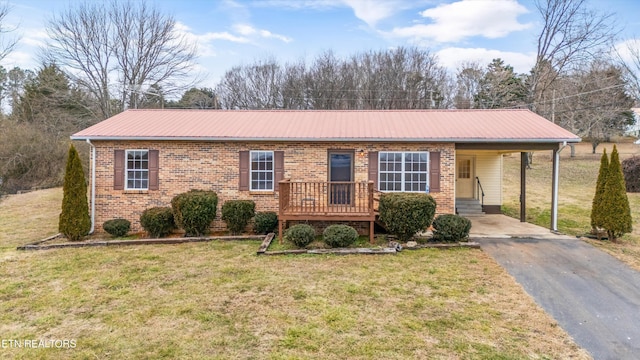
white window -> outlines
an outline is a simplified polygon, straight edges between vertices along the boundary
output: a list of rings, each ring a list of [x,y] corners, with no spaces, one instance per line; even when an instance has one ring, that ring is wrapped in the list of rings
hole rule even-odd
[[[424,192],[428,189],[428,152],[379,152],[379,191]]]
[[[125,170],[126,177],[125,179],[126,189],[135,190],[147,190],[149,182],[149,150],[126,150],[126,172]]]
[[[274,191],[274,151],[250,151],[250,191]]]

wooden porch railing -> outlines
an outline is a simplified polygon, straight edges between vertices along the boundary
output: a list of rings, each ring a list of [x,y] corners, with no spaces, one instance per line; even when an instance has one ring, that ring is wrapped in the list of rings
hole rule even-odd
[[[339,215],[343,214],[374,215],[374,191],[373,182],[307,182],[284,180],[279,183],[279,209],[281,214],[292,215],[304,214],[315,215]]]
[[[287,179],[279,182],[279,211],[278,216],[279,220],[280,240],[283,232],[283,223],[289,220],[346,221],[366,221],[370,223],[370,239],[373,243],[373,226],[377,210],[377,202],[380,194],[375,194],[373,182],[315,182],[293,181]]]

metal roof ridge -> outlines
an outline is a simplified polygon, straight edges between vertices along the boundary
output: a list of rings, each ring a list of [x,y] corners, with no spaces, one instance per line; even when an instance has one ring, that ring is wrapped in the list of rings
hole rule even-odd
[[[517,112],[523,111],[528,112],[533,112],[528,109],[367,109],[296,109],[191,109],[169,108],[167,109],[128,109],[123,112],[176,112],[180,111],[191,112],[326,112],[371,112],[375,113],[384,112]]]

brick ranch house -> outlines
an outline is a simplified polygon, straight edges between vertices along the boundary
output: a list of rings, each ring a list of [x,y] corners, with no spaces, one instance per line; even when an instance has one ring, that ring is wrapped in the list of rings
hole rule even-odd
[[[102,231],[101,224],[110,219],[123,218],[132,221],[132,231],[140,231],[139,217],[143,210],[157,206],[169,206],[174,195],[193,189],[213,190],[219,195],[219,206],[227,200],[248,199],[255,201],[257,211],[277,211],[281,225],[286,221],[358,221],[371,235],[376,214],[375,193],[391,191],[427,192],[436,199],[438,214],[462,212],[463,205],[475,204],[487,213],[499,213],[502,202],[502,154],[519,153],[524,161],[526,151],[553,151],[552,230],[556,230],[559,153],[566,144],[579,142],[580,138],[528,110],[386,110],[382,111],[208,110],[128,110],[70,136],[74,140],[84,140],[91,145],[90,174],[90,199],[92,231]],[[225,226],[218,212],[211,229],[222,230]],[[525,194],[525,163],[522,167],[521,191]],[[522,200],[521,217],[524,222],[525,196]]]

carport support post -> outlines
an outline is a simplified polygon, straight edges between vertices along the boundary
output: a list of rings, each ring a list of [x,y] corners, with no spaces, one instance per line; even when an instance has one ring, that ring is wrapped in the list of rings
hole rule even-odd
[[[526,152],[521,152],[521,169],[520,174],[521,178],[520,201],[520,222],[526,222],[526,166],[528,159]]]
[[[558,189],[559,167],[559,152],[556,148],[553,151],[553,160],[552,183],[552,190],[551,227],[551,231],[557,231],[557,218],[558,196]]]

